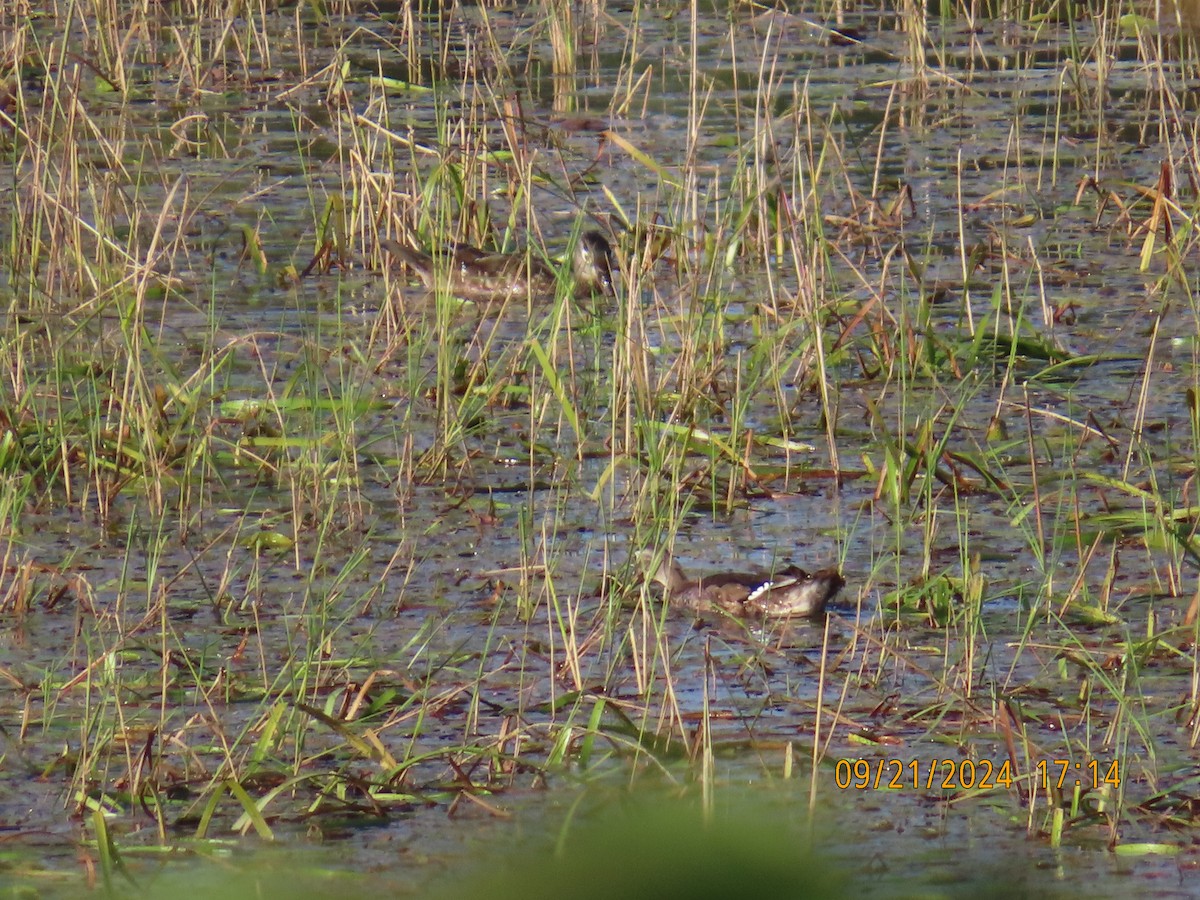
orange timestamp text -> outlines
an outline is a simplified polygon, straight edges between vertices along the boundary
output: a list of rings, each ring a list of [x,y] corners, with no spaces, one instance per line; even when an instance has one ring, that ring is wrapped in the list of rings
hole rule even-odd
[[[835,785],[842,790],[902,790],[908,788],[916,790],[988,790],[998,788],[1010,788],[1016,783],[1030,781],[1030,776],[1018,777],[1011,762],[1006,760],[997,764],[990,760],[950,759],[914,759],[882,758],[875,760],[838,760],[835,766]],[[1096,789],[1107,785],[1117,789],[1120,785],[1120,764],[1115,759],[1106,763],[1098,760],[1043,759],[1038,761],[1031,772],[1034,785],[1045,790],[1071,788]]]

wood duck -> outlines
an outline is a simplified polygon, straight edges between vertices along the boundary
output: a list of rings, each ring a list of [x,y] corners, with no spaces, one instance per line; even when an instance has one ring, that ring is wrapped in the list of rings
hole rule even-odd
[[[689,580],[679,565],[669,557],[664,557],[651,578],[663,587],[665,597],[669,603],[693,609],[699,612],[718,610],[739,617],[778,618],[820,615],[845,582],[835,567],[812,573],[791,565],[770,577],[750,574],[718,573],[696,580]],[[637,558],[648,569],[654,563],[651,551],[641,551]]]
[[[556,283],[555,271],[526,253],[507,254],[491,253],[466,244],[455,244],[436,254],[431,254],[386,238],[380,240],[380,246],[391,256],[413,270],[429,290],[442,286],[448,293],[471,301],[500,301],[553,295]],[[596,291],[611,295],[613,291],[611,245],[599,231],[586,231],[577,241],[571,262],[575,296],[585,297]]]

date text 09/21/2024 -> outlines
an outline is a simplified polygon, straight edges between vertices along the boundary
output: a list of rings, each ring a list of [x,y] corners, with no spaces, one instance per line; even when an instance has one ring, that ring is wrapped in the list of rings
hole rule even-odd
[[[1105,786],[1120,787],[1120,767],[1117,759],[1106,762],[1097,760],[1075,761],[1064,759],[1044,759],[1037,762],[1029,776],[1022,779],[1013,774],[1013,765],[1007,760],[997,764],[990,760],[948,759],[921,760],[917,759],[882,758],[875,760],[838,760],[835,766],[835,782],[838,789],[873,790],[933,789],[960,790],[1008,788],[1020,780],[1032,780],[1034,785],[1045,790],[1060,790],[1067,788],[1097,789]]]

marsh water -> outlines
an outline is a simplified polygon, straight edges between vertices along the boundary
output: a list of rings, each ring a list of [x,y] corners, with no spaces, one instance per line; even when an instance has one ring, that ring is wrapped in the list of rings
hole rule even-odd
[[[416,6],[362,3],[318,19],[310,6],[260,9],[229,32],[165,5],[125,48],[123,93],[77,62],[100,54],[90,25],[48,12],[13,32],[74,53],[40,70],[28,45],[13,69],[21,104],[5,104],[8,203],[24,211],[51,183],[21,143],[68,98],[94,128],[75,151],[48,151],[51,168],[78,164],[86,179],[56,185],[58,207],[127,243],[156,284],[131,307],[105,306],[128,284],[92,258],[60,281],[5,261],[6,434],[27,446],[23,415],[61,421],[91,402],[110,415],[134,402],[115,388],[134,358],[165,393],[164,421],[191,402],[190,429],[169,435],[161,479],[84,477],[86,448],[64,449],[61,481],[5,452],[1,813],[13,857],[0,883],[50,896],[104,883],[113,891],[461,893],[487,884],[525,895],[672,889],[716,894],[724,871],[786,896],[809,889],[885,896],[995,892],[1191,895],[1195,847],[1195,635],[1191,623],[1198,329],[1190,219],[1196,196],[1195,61],[1172,33],[1128,32],[1099,16],[932,16],[921,39],[896,11],[680,5]],[[404,230],[487,231],[507,249],[563,250],[581,227],[637,234],[636,221],[671,235],[659,259],[622,246],[619,293],[582,303],[452,304],[384,265],[371,234]],[[669,545],[690,573],[838,565],[848,583],[826,619],[751,623],[666,609],[630,560],[638,548]],[[1010,768],[1015,784],[963,787],[964,763]],[[571,64],[553,61],[554,17],[569,22]],[[619,372],[658,398],[634,418]],[[14,214],[3,240],[27,248],[36,226]],[[1032,774],[1061,760],[1068,776],[1049,791]],[[466,182],[479,194],[453,209],[445,185]],[[1073,787],[1090,762],[1107,782]],[[843,781],[864,760],[869,784]],[[209,65],[186,69],[190,45]]]

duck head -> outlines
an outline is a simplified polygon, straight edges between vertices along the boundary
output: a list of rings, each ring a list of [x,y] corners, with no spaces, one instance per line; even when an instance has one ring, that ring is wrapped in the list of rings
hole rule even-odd
[[[614,292],[613,273],[614,263],[611,245],[603,234],[594,230],[582,233],[576,244],[572,260],[572,270],[576,283],[577,289],[597,290],[611,296]]]

